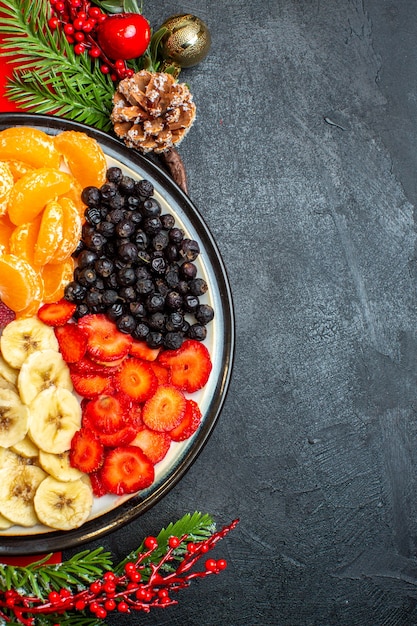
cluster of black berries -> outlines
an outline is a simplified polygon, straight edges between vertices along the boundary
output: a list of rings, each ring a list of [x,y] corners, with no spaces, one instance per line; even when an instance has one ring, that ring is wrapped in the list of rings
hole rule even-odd
[[[65,298],[77,305],[75,317],[79,318],[90,313],[105,313],[117,326],[119,330],[147,343],[151,347],[180,348],[185,337],[203,341],[207,333],[206,325],[214,318],[213,307],[199,301],[208,288],[206,281],[198,276],[195,261],[200,251],[198,243],[186,237],[182,229],[176,227],[174,215],[162,213],[160,204],[153,196],[153,185],[147,180],[134,181],[117,167],[110,167],[107,173],[107,182],[99,188],[90,186],[83,190],[82,199],[87,206],[81,241],[74,255],[78,260],[73,279],[65,288]]]

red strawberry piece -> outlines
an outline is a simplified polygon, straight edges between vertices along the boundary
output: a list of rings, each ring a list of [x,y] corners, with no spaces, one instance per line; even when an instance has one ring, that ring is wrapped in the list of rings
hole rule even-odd
[[[158,359],[161,364],[169,367],[171,376],[170,379],[172,384],[184,391],[191,393],[201,389],[207,382],[212,368],[212,364],[209,352],[205,345],[198,341],[189,339],[185,341],[179,349],[174,351],[166,350],[159,355]]]
[[[101,365],[94,361],[89,358],[86,354],[83,358],[76,362],[70,364],[70,369],[75,372],[79,374],[99,374],[103,376],[107,376],[111,377],[118,370],[118,366]]]
[[[38,314],[39,319],[46,324],[53,327],[62,326],[68,322],[72,317],[76,309],[76,305],[64,299],[62,299],[55,303],[47,303],[40,307]]]
[[[117,329],[116,325],[103,314],[90,314],[81,318],[78,322],[79,326],[84,330],[88,337],[87,350],[92,359],[102,362],[111,362],[118,361],[128,354],[133,339],[130,335],[122,333]]]
[[[109,378],[103,375],[91,373],[85,374],[80,374],[74,371],[71,371],[71,377],[74,389],[78,394],[85,398],[93,398],[108,391],[110,382]]]
[[[130,444],[135,437],[140,427],[140,425],[134,422],[130,422],[118,430],[113,433],[106,433],[97,431],[97,435],[99,439],[104,446],[108,448],[113,448]]]
[[[166,455],[170,447],[171,439],[168,433],[155,431],[143,426],[138,432],[132,441],[131,444],[139,447],[154,464],[155,464],[162,460]]]
[[[194,400],[188,399],[186,401],[186,406],[184,415],[179,425],[170,431],[169,430],[169,435],[172,440],[177,442],[182,441],[187,439],[196,432],[200,424],[202,416],[199,406]]]
[[[143,402],[153,395],[157,387],[158,382],[156,377],[149,364],[134,357],[130,357],[124,361],[115,375],[115,380],[117,388],[123,392],[128,396],[137,402]]]
[[[155,361],[159,354],[162,348],[152,348],[148,346],[146,342],[137,340],[133,340],[129,351],[131,355],[144,360],[149,361]]]
[[[134,493],[151,485],[154,480],[154,465],[137,446],[128,445],[117,447],[109,451],[106,456],[100,472],[101,483],[108,493],[119,495]]]
[[[87,337],[83,331],[75,324],[67,323],[66,325],[55,327],[55,333],[59,346],[60,351],[63,358],[67,363],[74,363],[79,361],[84,357],[87,347]]]
[[[157,361],[154,361],[149,363],[151,368],[155,374],[157,378],[159,384],[169,384],[170,382],[170,374],[169,369],[163,366]]]
[[[125,425],[127,408],[120,398],[115,395],[101,395],[96,398],[89,401],[86,406],[83,413],[83,419],[88,420],[89,426],[95,431],[99,431],[103,433],[113,433],[119,430]]]
[[[71,441],[70,456],[70,460],[71,466],[76,468],[85,473],[91,473],[101,467],[104,459],[104,448],[95,433],[82,427],[80,430],[75,433]]]
[[[142,418],[145,425],[152,430],[161,431],[169,431],[178,426],[184,416],[186,405],[186,400],[184,394],[178,389],[171,385],[160,385],[152,397],[145,402],[142,413]]]
[[[4,328],[6,326],[12,321],[16,318],[15,312],[10,309],[6,304],[0,300],[0,329]]]
[[[94,496],[98,498],[104,496],[107,492],[102,483],[99,471],[94,471],[89,474],[90,481]]]

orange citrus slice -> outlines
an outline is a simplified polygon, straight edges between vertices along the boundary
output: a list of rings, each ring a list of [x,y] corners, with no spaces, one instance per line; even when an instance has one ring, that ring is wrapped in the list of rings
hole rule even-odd
[[[10,194],[12,189],[14,185],[14,179],[10,168],[7,162],[0,161],[0,215],[4,215],[7,210],[7,206]]]
[[[10,252],[10,238],[15,227],[10,221],[7,215],[5,215],[0,217],[0,254],[4,254]]]
[[[20,225],[24,223],[32,221],[43,209],[47,203],[59,195],[63,195],[71,188],[72,180],[72,176],[65,172],[51,168],[39,168],[27,173],[16,182],[10,194],[8,209],[10,220],[16,225]]]
[[[63,218],[63,236],[59,246],[55,252],[49,263],[61,263],[67,259],[75,250],[81,237],[82,229],[82,222],[76,204],[69,198],[65,197],[61,197],[58,202],[61,206]]]
[[[13,176],[15,182],[16,181],[28,172],[34,170],[33,166],[18,160],[9,160],[5,162],[9,165],[9,166]]]
[[[35,246],[38,238],[41,220],[41,216],[39,216],[31,222],[26,223],[19,226],[15,227],[10,237],[10,253],[26,260],[34,267],[35,266],[34,253]]]
[[[28,164],[36,168],[45,167],[60,168],[61,156],[59,152],[55,147],[53,138],[40,130],[28,127],[15,127],[8,128],[0,132],[0,160],[17,160]]]
[[[31,266],[28,262],[11,254],[6,254],[0,257],[0,299],[11,309],[17,313],[24,310],[35,301],[42,297],[43,289],[42,280],[40,276]]]
[[[66,162],[71,172],[83,188],[92,185],[99,187],[105,182],[107,165],[105,156],[102,149],[96,140],[82,132],[74,131],[64,131],[54,137],[55,146],[63,155]]]
[[[60,246],[63,236],[63,211],[61,206],[56,200],[51,200],[46,205],[42,215],[39,231],[34,251],[34,264],[40,266],[49,263]]]
[[[46,303],[55,303],[63,297],[65,287],[69,282],[73,280],[73,274],[75,263],[73,259],[70,256],[69,259],[62,263],[57,265],[47,264],[41,269],[41,273],[44,285],[43,301]]]

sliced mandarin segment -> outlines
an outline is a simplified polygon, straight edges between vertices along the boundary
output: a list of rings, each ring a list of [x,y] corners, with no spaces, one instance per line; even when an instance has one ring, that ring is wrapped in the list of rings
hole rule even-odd
[[[63,235],[61,243],[49,263],[61,263],[70,257],[76,248],[81,237],[82,231],[82,221],[75,203],[69,198],[65,197],[61,197],[58,201],[62,209],[63,219]]]
[[[7,162],[0,161],[0,215],[4,215],[7,210],[8,202],[11,191],[14,185],[14,179],[10,168]]]
[[[4,254],[10,252],[10,238],[15,227],[10,221],[7,215],[5,215],[0,217],[0,254]]]
[[[43,212],[40,224],[39,231],[34,251],[34,264],[40,266],[49,263],[61,244],[63,236],[63,211],[61,206],[56,200],[52,200],[47,203]]]
[[[90,185],[98,186],[99,187],[105,182],[107,165],[105,156],[100,146],[97,141],[85,133],[76,131],[64,131],[53,138],[58,151],[62,153],[67,164],[71,172],[83,188]]]
[[[35,268],[34,251],[39,232],[41,220],[41,216],[39,216],[32,221],[15,227],[10,237],[10,252],[15,255],[26,260]]]
[[[32,221],[43,209],[48,202],[65,193],[71,188],[72,180],[72,176],[65,172],[51,168],[40,168],[27,173],[15,183],[10,195],[8,207],[8,212],[10,220],[16,225],[20,225],[26,222]]]
[[[16,319],[19,319],[31,317],[35,315],[39,309],[42,304],[43,300],[43,295],[42,297],[38,297],[31,301],[31,303],[26,308],[21,311],[16,312]]]
[[[53,138],[40,130],[28,127],[14,127],[0,131],[0,159],[21,161],[36,168],[45,167],[59,168],[61,159],[61,156],[54,144]]]
[[[73,259],[70,257],[66,261],[60,264],[46,264],[41,270],[41,274],[44,286],[44,290],[43,301],[46,303],[55,303],[63,297],[65,287],[73,278],[73,274],[75,263]]]
[[[24,175],[33,170],[34,167],[22,161],[16,160],[10,160],[6,161],[9,166],[13,176],[15,182]]]
[[[58,201],[61,201],[62,198],[66,198],[70,199],[74,203],[77,208],[79,215],[84,223],[85,219],[84,214],[87,207],[82,200],[81,196],[83,188],[79,182],[73,177],[71,186],[69,190],[62,196],[58,197]]]
[[[22,311],[34,302],[41,298],[43,294],[43,286],[41,277],[31,266],[28,262],[11,254],[6,254],[0,257],[0,299],[11,309],[17,313]]]

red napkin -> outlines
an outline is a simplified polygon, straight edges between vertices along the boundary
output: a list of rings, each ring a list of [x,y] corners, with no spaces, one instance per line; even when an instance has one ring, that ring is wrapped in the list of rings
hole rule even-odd
[[[0,57],[0,112],[5,112],[18,111],[19,107],[14,103],[9,101],[6,95],[6,79],[12,75],[13,68],[13,64],[9,62],[9,57]],[[46,555],[37,555],[35,556],[1,557],[0,560],[3,563],[15,566],[24,566],[40,559]],[[53,564],[58,563],[62,561],[62,552],[55,552],[48,561],[48,563]],[[3,39],[0,34],[0,50],[3,46]],[[1,2],[0,4],[0,11],[1,9]]]

